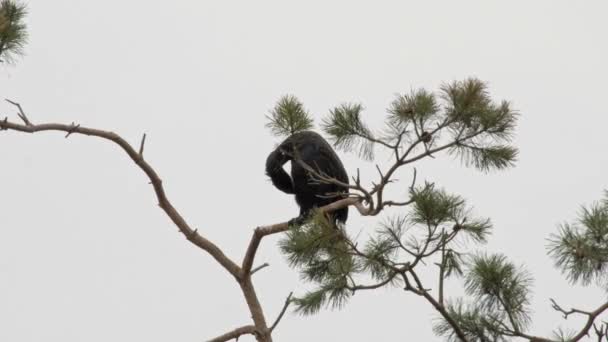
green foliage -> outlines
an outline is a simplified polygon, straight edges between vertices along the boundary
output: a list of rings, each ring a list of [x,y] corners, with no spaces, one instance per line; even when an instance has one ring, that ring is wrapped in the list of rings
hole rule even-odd
[[[362,104],[346,103],[331,109],[329,115],[323,119],[322,128],[329,136],[335,147],[345,151],[355,151],[364,159],[373,160],[375,152],[374,147],[379,144],[394,151],[396,156],[401,151],[407,151],[406,155],[424,147],[426,155],[432,155],[431,149],[446,150],[451,154],[459,157],[465,165],[474,167],[485,172],[502,169],[513,166],[517,159],[518,149],[510,145],[516,124],[518,115],[506,100],[496,104],[490,97],[485,83],[475,77],[442,85],[438,96],[424,89],[418,89],[396,97],[387,110],[389,114],[386,129],[379,139],[365,123],[362,117]],[[270,121],[267,125],[275,135],[288,135],[294,132],[312,127],[312,121],[298,100],[291,96],[286,96],[281,99],[269,117]],[[422,154],[412,160],[417,160],[426,156]]]
[[[461,160],[465,165],[474,167],[484,172],[488,172],[494,169],[502,169],[514,166],[516,159],[517,161],[518,150],[514,147],[506,145],[498,145],[486,147],[476,146],[472,144],[466,144],[462,143],[451,149],[452,153],[460,156]]]
[[[478,306],[464,304],[460,299],[456,301],[448,303],[445,308],[449,316],[455,321],[466,337],[468,341],[508,341],[501,333],[501,329],[500,325],[501,319],[492,315]],[[461,340],[456,334],[449,322],[443,317],[439,317],[434,321],[433,330],[437,335],[445,337],[448,341],[461,342]]]
[[[411,199],[415,201],[412,210],[412,214],[410,218],[413,223],[420,224],[426,224],[434,226],[451,221],[456,221],[458,216],[463,212],[464,200],[459,196],[449,194],[443,190],[439,190],[435,189],[434,185],[430,183],[426,183],[423,187],[411,190]]]
[[[549,253],[553,257],[556,267],[560,268],[572,283],[579,282],[586,285],[595,280],[606,285],[606,270],[608,263],[608,207],[605,197],[603,201],[594,203],[587,207],[583,207],[576,222],[572,224],[566,223],[561,226],[558,234],[552,235],[549,244]]]
[[[508,341],[507,337],[514,332],[521,332],[530,322],[529,311],[531,278],[527,272],[516,267],[503,256],[497,254],[493,255],[478,255],[471,258],[465,277],[465,289],[467,294],[472,297],[474,304],[466,304],[460,299],[449,303],[444,307],[450,317],[470,341]],[[433,329],[435,333],[446,338],[450,341],[459,341],[454,329],[444,316],[440,316],[435,320]]]
[[[351,292],[346,287],[346,279],[341,279],[339,280],[325,285],[314,291],[307,292],[304,296],[294,299],[293,302],[296,306],[296,312],[305,315],[311,315],[317,313],[323,306],[327,305],[334,309],[338,309],[342,307],[351,296]]]
[[[471,219],[467,220],[463,219],[464,223],[455,225],[454,229],[459,229],[466,233],[466,236],[470,238],[477,243],[486,243],[489,236],[493,227],[491,222],[489,218],[480,219],[479,218],[475,219]]]
[[[295,298],[291,301],[296,305],[296,311],[304,315],[311,315],[317,313],[323,306],[327,300],[327,292],[323,289],[317,289],[319,290],[311,291],[307,292],[303,297]]]
[[[435,97],[435,95],[423,89],[419,89],[408,94],[402,95],[398,95],[396,99],[392,102],[388,111],[391,116],[389,118],[392,123],[400,126],[404,126],[410,123],[414,123],[423,126],[427,122],[435,118],[440,108]]]
[[[372,133],[368,127],[362,122],[360,114],[363,107],[359,104],[343,104],[330,110],[330,115],[323,120],[323,129],[331,138],[335,146],[346,151],[357,148],[361,157],[369,160],[373,159],[374,152],[373,147],[373,142],[374,138]]]
[[[470,78],[463,81],[457,81],[445,84],[441,86],[441,96],[447,102],[446,112],[447,116],[454,121],[462,123],[468,127],[473,127],[481,125],[483,118],[491,114],[493,108],[491,100],[487,91],[487,85],[483,82],[474,78]]]
[[[463,254],[451,249],[448,249],[445,254],[444,262],[445,272],[445,278],[452,276],[452,275],[461,276],[463,275],[463,265],[464,261],[463,258]]]
[[[577,332],[571,331],[566,331],[560,328],[553,333],[553,339],[560,342],[568,342],[572,341],[575,336],[576,336]]]
[[[385,200],[383,189],[393,181],[398,168],[445,151],[460,157],[463,163],[485,172],[514,166],[519,151],[510,144],[518,115],[506,101],[496,103],[490,98],[485,82],[471,78],[443,85],[437,95],[422,88],[399,96],[389,105],[385,130],[379,138],[364,122],[361,104],[346,103],[332,109],[322,123],[322,128],[337,148],[347,151],[357,151],[364,159],[373,159],[376,145],[386,147],[394,157],[394,164],[385,171],[378,167],[381,179],[370,189],[360,189],[368,201],[381,210],[389,206],[403,206],[408,212],[385,221],[361,243],[351,240],[343,226],[337,227],[318,211],[305,225],[291,228],[280,243],[282,251],[291,265],[299,270],[302,279],[315,285],[311,290],[293,301],[297,312],[307,315],[317,313],[322,307],[341,308],[356,291],[371,290],[386,286],[399,285],[420,296],[433,296],[431,288],[437,289],[441,306],[445,297],[443,283],[447,277],[464,276],[467,294],[475,299],[474,305],[466,305],[461,301],[446,304],[445,309],[471,341],[504,341],[504,328],[510,326],[517,332],[528,324],[529,276],[498,255],[467,258],[465,243],[485,243],[493,227],[490,219],[474,217],[462,197],[437,188],[431,183],[410,187],[409,199],[404,201]],[[288,96],[281,99],[271,113],[269,126],[277,136],[312,127],[312,121],[297,98]],[[423,285],[414,268],[439,265],[439,287]],[[435,325],[435,332],[449,339],[457,340],[452,327],[444,318]]]
[[[473,296],[482,308],[496,318],[507,319],[515,331],[520,331],[527,326],[530,318],[528,308],[530,301],[529,297],[532,279],[526,271],[518,268],[507,260],[505,256],[498,254],[488,256],[482,255],[474,256],[465,279],[465,288],[468,295]]]
[[[299,268],[302,279],[318,283],[318,288],[294,300],[297,311],[303,314],[313,314],[326,304],[334,308],[341,308],[350,295],[346,287],[347,279],[352,273],[357,272],[359,268],[349,250],[344,233],[340,228],[335,226],[322,212],[316,211],[310,221],[299,227],[292,227],[288,232],[285,238],[280,241],[281,250],[287,257],[290,264],[295,267]]]
[[[284,239],[280,240],[280,247],[284,254],[288,256],[288,260],[292,266],[298,266],[307,265],[311,261],[325,253],[329,254],[333,253],[337,242],[343,240],[341,231],[336,228],[323,213],[319,211],[315,211],[312,215],[310,220],[303,225],[292,227],[287,233]]]
[[[295,96],[287,95],[280,98],[268,117],[269,121],[266,125],[266,127],[270,128],[273,134],[277,136],[288,136],[300,131],[311,129],[314,125],[311,117],[300,102]]]
[[[397,254],[399,246],[398,241],[391,235],[380,233],[376,237],[372,237],[366,244],[362,252],[366,255],[362,262],[363,270],[369,272],[369,273],[373,279],[381,281],[387,279],[390,275],[391,269],[386,265],[394,263],[391,261]]]
[[[23,20],[27,14],[27,9],[26,5],[13,0],[2,0],[0,3],[0,61],[13,62],[17,56],[23,55],[23,49],[28,40],[27,27]]]
[[[495,169],[501,169],[513,166],[518,154],[517,148],[504,144],[511,141],[516,124],[518,114],[512,109],[507,101],[503,101],[499,104],[494,104],[488,94],[486,84],[479,80],[472,78],[463,81],[446,84],[441,87],[442,97],[446,102],[446,114],[452,134],[452,138],[456,143],[450,148],[450,153],[459,156],[464,163],[485,172]]]
[[[446,103],[446,114],[450,121],[457,123],[460,129],[465,129],[466,133],[472,134],[482,131],[491,134],[500,139],[509,140],[513,133],[516,121],[517,113],[513,111],[507,101],[503,101],[499,104],[494,104],[488,93],[486,83],[474,78],[470,78],[463,81],[456,81],[448,84],[444,84],[441,88],[442,97]]]
[[[485,243],[491,231],[492,227],[491,221],[487,219],[471,218],[469,214],[470,210],[466,208],[466,203],[463,198],[457,195],[448,194],[444,189],[435,189],[434,185],[430,183],[426,183],[423,187],[416,188],[411,191],[411,198],[414,202],[410,219],[413,223],[431,226],[436,226],[448,223],[453,223],[452,229],[460,231],[473,240],[478,243]]]

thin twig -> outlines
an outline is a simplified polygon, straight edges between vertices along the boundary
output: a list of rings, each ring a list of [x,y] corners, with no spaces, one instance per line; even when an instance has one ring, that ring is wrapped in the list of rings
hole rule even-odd
[[[439,275],[439,288],[438,301],[441,306],[444,306],[444,282],[445,278],[446,258],[446,236],[445,229],[442,229],[442,233],[441,252],[441,261],[439,265],[440,270]]]
[[[576,313],[586,315],[588,316],[586,324],[581,329],[572,339],[572,341],[579,341],[584,337],[588,335],[590,329],[591,329],[596,318],[608,309],[608,302],[603,304],[595,310],[590,312],[580,310],[576,309],[572,309],[568,311],[564,310],[552,299],[551,300],[554,305],[553,308],[563,313],[567,318],[567,314]]]
[[[390,273],[390,275],[383,281],[375,284],[367,285],[358,285],[348,286],[346,287],[354,293],[357,291],[362,290],[370,290],[379,288],[384,286],[390,283],[399,273],[394,271]]]
[[[412,182],[410,186],[410,191],[412,191],[413,192],[415,188],[415,185],[417,177],[417,170],[414,166],[413,171],[413,175]]]
[[[290,293],[286,299],[283,307],[280,313],[273,324],[272,325],[269,330],[271,332],[273,331],[281,320],[285,313],[287,309],[291,302],[291,298],[293,294],[293,292],[290,292]]]
[[[265,263],[263,264],[258,266],[252,269],[250,274],[252,275],[258,271],[259,271],[264,268],[270,266],[270,264],[269,263]]]
[[[571,310],[566,310],[561,307],[553,298],[550,298],[552,308],[557,311],[562,313],[564,318],[567,319],[569,315],[577,313],[578,314],[586,315],[587,316],[591,315],[591,313],[573,308],[569,309]]]
[[[8,99],[5,99],[7,102],[17,107],[19,111],[17,114],[19,117],[26,125],[30,126],[32,125],[22,108],[22,107],[19,103],[12,101]]]
[[[143,158],[144,147],[146,139],[146,133],[144,133],[141,140],[140,145],[139,152],[139,156]]]
[[[596,334],[598,342],[601,342],[604,336],[605,337],[606,335],[606,325],[601,325],[598,327],[594,322],[593,327],[593,328]]]

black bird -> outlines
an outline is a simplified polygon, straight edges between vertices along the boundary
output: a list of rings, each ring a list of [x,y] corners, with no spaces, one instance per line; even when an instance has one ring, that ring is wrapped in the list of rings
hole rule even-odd
[[[341,161],[329,143],[320,135],[311,131],[302,131],[293,134],[281,143],[274,151],[270,153],[266,161],[266,172],[275,187],[288,194],[295,194],[296,201],[300,208],[300,216],[293,220],[297,223],[301,223],[308,218],[311,210],[316,207],[321,207],[339,200],[340,196],[330,196],[338,192],[348,193],[348,187],[318,182],[305,168],[294,159],[299,159],[318,173],[332,177],[343,183],[349,184],[348,176]],[[335,222],[345,223],[348,215],[348,206],[329,214]],[[283,165],[291,160],[291,176],[283,169]]]

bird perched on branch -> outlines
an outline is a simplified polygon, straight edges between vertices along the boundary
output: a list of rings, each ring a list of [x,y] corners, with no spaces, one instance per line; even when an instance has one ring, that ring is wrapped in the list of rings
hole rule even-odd
[[[270,178],[274,186],[285,193],[295,195],[295,199],[300,208],[300,215],[290,222],[300,224],[308,218],[312,209],[330,204],[342,198],[342,194],[348,193],[348,176],[341,161],[329,143],[320,135],[312,131],[301,131],[293,134],[286,139],[266,158],[266,173]],[[348,206],[329,214],[334,223],[338,222],[345,223],[348,215]],[[291,176],[283,169],[283,165],[291,160]],[[324,180],[319,179],[318,175],[325,178],[333,178],[342,184],[337,184]],[[311,168],[314,172],[310,172]]]

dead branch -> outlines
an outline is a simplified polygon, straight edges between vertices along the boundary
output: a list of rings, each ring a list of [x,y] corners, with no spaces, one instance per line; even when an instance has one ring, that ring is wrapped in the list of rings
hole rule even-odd
[[[570,314],[579,314],[587,316],[587,321],[583,327],[572,339],[572,341],[578,341],[589,334],[590,329],[592,328],[597,317],[603,313],[608,310],[608,302],[603,304],[595,310],[590,312],[577,309],[564,310],[561,306],[559,306],[555,300],[551,299],[552,304],[552,308],[559,312],[561,312],[566,319]]]
[[[25,123],[21,124],[9,121],[7,117],[0,121],[0,130],[9,130],[31,134],[46,131],[57,131],[66,133],[66,138],[73,134],[78,134],[96,137],[110,141],[119,146],[146,175],[152,185],[160,207],[190,242],[203,250],[213,257],[222,267],[236,279],[242,290],[255,325],[244,326],[211,340],[218,342],[237,338],[245,334],[253,334],[259,342],[272,342],[271,332],[266,323],[263,311],[258,299],[250,277],[252,273],[265,267],[269,264],[264,264],[253,270],[251,269],[259,244],[264,236],[286,231],[288,227],[287,222],[256,228],[254,232],[241,267],[224,254],[219,247],[199,233],[197,229],[193,229],[173,206],[167,196],[160,177],[148,162],[144,160],[143,155],[146,133],[141,140],[138,151],[123,138],[116,133],[82,126],[73,122],[69,125],[54,123],[38,124],[34,125],[27,117],[20,104],[7,100],[19,109],[18,117]],[[321,208],[322,211],[333,211],[351,205],[355,206],[362,215],[369,215],[369,211],[361,202],[360,197],[339,200]],[[278,319],[282,318],[283,312]],[[277,320],[273,327],[279,322]]]
[[[53,123],[41,124],[34,125],[25,117],[24,124],[19,124],[9,121],[0,121],[0,128],[27,133],[35,133],[45,131],[60,131],[72,134],[79,134],[97,137],[113,142],[123,149],[132,160],[148,177],[153,186],[159,205],[165,212],[172,221],[186,237],[192,243],[208,253],[233,276],[238,277],[241,268],[225,255],[220,248],[193,229],[173,206],[167,197],[161,180],[157,173],[139,154],[127,141],[117,134],[113,132],[90,128],[77,125],[69,125]],[[17,103],[7,100],[9,102],[21,108]]]
[[[161,180],[157,173],[148,162],[144,160],[142,155],[144,139],[143,139],[138,153],[125,139],[113,132],[90,128],[72,124],[70,125],[51,123],[33,125],[29,120],[18,103],[8,100],[6,101],[18,107],[20,111],[19,117],[23,120],[25,124],[20,124],[5,120],[0,122],[0,129],[28,133],[35,133],[45,131],[60,131],[68,134],[79,134],[101,138],[116,143],[147,176],[154,189],[159,205],[171,220],[185,236],[189,241],[209,254],[228,272],[239,282],[255,324],[256,331],[262,331],[255,336],[260,342],[271,342],[272,338],[266,333],[268,330],[263,313],[250,277],[241,277],[242,271],[240,267],[223,253],[219,247],[193,229],[173,206],[167,196]]]
[[[251,325],[247,325],[247,326],[240,327],[233,330],[227,333],[212,339],[208,340],[208,342],[224,342],[229,341],[234,339],[238,340],[239,337],[247,334],[256,335],[257,333],[255,326]]]
[[[261,265],[256,267],[251,270],[251,275],[252,275],[258,271],[259,271],[264,268],[269,267],[270,265],[269,263],[265,263]]]
[[[5,99],[7,102],[17,107],[18,111],[17,115],[18,115],[21,120],[24,121],[25,124],[29,126],[32,125],[28,118],[27,117],[20,104],[16,102],[12,101],[8,99]]]

